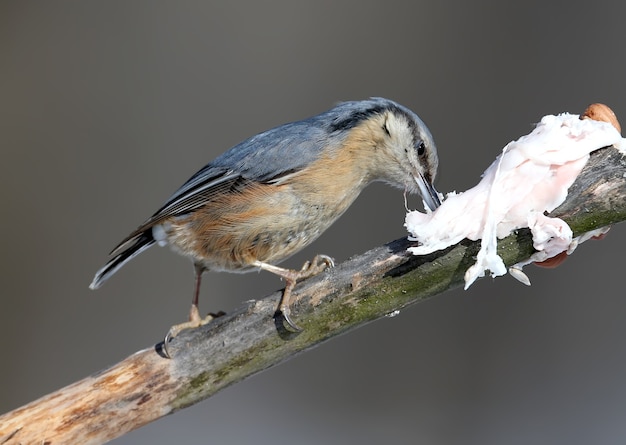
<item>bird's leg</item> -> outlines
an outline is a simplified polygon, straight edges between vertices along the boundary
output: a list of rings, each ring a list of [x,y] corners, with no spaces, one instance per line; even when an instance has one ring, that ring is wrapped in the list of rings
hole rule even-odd
[[[198,308],[199,302],[199,296],[201,285],[202,275],[205,270],[203,266],[196,263],[194,263],[195,282],[194,291],[194,295],[192,300],[192,304],[190,310],[189,319],[189,323],[195,323],[199,325],[201,319]]]
[[[202,275],[206,269],[202,264],[194,263],[195,278],[194,295],[193,297],[189,315],[189,321],[172,326],[165,337],[163,344],[163,352],[167,358],[171,358],[167,348],[168,347],[168,343],[182,331],[187,329],[199,327],[206,324],[216,317],[216,316],[210,313],[203,319],[200,315],[198,307]]]
[[[320,273],[328,267],[334,267],[334,261],[331,257],[324,255],[316,255],[312,261],[307,261],[299,271],[283,268],[259,261],[255,261],[254,265],[259,268],[275,274],[279,276],[285,281],[286,285],[279,305],[278,310],[282,315],[288,327],[298,333],[303,330],[295,324],[290,317],[290,301],[292,291],[298,281],[314,276]]]

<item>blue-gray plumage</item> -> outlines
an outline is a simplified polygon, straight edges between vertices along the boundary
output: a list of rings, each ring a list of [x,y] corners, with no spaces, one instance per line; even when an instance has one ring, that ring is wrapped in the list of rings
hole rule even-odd
[[[296,327],[289,317],[289,294],[297,280],[313,275],[333,262],[325,255],[298,273],[275,265],[310,244],[344,212],[366,185],[374,181],[383,181],[411,192],[419,192],[430,209],[434,210],[439,204],[438,195],[432,185],[436,173],[438,161],[435,145],[427,126],[412,111],[388,99],[373,98],[367,100],[341,103],[332,109],[304,120],[283,125],[249,138],[222,154],[194,175],[157,211],[114,249],[115,256],[97,273],[90,287],[94,290],[126,263],[155,243],[171,245],[179,253],[191,257],[196,268],[196,285],[189,323],[173,327],[167,340],[182,328],[200,325],[197,307],[201,275],[206,270],[240,272],[262,269],[281,275],[287,283],[280,308],[289,326]]]

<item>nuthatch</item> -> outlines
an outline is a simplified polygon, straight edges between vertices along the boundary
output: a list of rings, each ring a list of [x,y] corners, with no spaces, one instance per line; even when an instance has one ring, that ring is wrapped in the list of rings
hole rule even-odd
[[[285,322],[294,330],[300,330],[290,318],[290,294],[297,281],[315,275],[334,263],[330,257],[319,255],[299,271],[282,268],[276,265],[311,243],[341,216],[370,182],[383,181],[411,193],[418,192],[431,211],[440,205],[438,194],[432,185],[438,166],[437,150],[429,130],[419,117],[410,110],[388,99],[373,98],[368,100],[341,103],[328,111],[301,121],[285,124],[252,137],[234,146],[196,173],[155,213],[120,243],[111,253],[116,255],[96,273],[90,288],[95,289],[129,261],[156,243],[170,246],[179,253],[191,258],[195,267],[195,285],[189,321],[172,327],[165,339],[164,347],[180,330],[204,324],[197,309],[202,273],[207,270],[235,272],[266,270],[284,278],[286,285],[279,307]]]

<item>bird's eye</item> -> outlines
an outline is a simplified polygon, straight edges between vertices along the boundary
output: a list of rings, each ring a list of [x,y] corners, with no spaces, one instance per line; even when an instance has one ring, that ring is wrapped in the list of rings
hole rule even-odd
[[[425,154],[426,148],[424,141],[419,141],[418,145],[417,146],[417,152],[418,156],[422,156]]]

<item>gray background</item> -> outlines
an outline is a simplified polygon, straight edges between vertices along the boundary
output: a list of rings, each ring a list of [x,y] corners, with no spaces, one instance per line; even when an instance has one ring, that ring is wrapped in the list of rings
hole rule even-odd
[[[193,272],[188,260],[156,247],[130,264],[96,293],[86,288],[110,249],[148,216],[197,169],[235,143],[264,129],[321,112],[339,101],[377,96],[390,97],[415,110],[430,126],[440,149],[441,166],[437,186],[442,192],[471,188],[505,143],[529,132],[542,115],[567,111],[579,113],[591,102],[607,102],[626,123],[624,3],[579,1],[555,2],[403,2],[387,1],[250,2],[51,2],[3,1],[0,5],[0,132],[1,268],[0,333],[2,340],[0,375],[0,412],[7,411],[97,371],[161,339],[170,325],[187,317]],[[509,277],[481,280],[468,291],[452,291],[342,337],[224,391],[209,400],[138,430],[114,442],[121,444],[175,443],[336,444],[420,443],[439,444],[616,444],[626,438],[626,347],[626,306],[622,276],[624,227],[617,226],[603,242],[588,242],[558,270],[526,269],[533,284],[529,289]],[[404,235],[402,192],[374,184],[320,240],[286,264],[296,267],[316,253],[327,253],[340,260]],[[229,311],[248,298],[260,297],[282,286],[276,276],[255,273],[246,275],[212,274],[205,278],[201,309]]]

